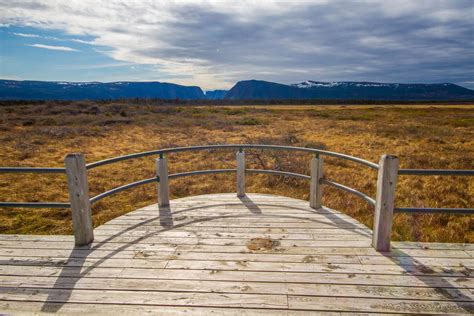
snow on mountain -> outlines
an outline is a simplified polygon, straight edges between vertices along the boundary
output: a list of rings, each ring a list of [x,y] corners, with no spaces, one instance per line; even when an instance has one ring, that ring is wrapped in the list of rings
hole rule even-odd
[[[307,81],[290,85],[281,84],[259,80],[245,80],[237,83],[225,96],[226,99],[343,99],[366,100],[470,100],[474,99],[474,91],[454,84],[445,83],[437,84],[420,84],[362,82],[340,81],[331,82]]]
[[[305,88],[322,87],[329,88],[341,86],[346,86],[367,87],[394,87],[399,85],[397,84],[384,83],[368,82],[348,82],[344,81],[340,82],[321,82],[308,80],[300,83],[290,85],[292,86],[300,88]]]

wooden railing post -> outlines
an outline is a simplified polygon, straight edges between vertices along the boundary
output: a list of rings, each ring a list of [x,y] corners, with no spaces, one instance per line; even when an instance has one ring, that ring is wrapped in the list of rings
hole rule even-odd
[[[310,195],[310,207],[316,209],[322,208],[322,185],[320,181],[323,177],[323,159],[317,155],[316,157],[312,158],[311,163],[311,172]]]
[[[158,188],[158,202],[159,206],[169,206],[169,195],[168,172],[168,166],[167,159],[161,155],[160,156],[156,161],[157,171],[157,175],[159,179]]]
[[[244,152],[241,148],[236,154],[237,170],[236,183],[237,189],[236,187],[237,195],[238,197],[242,197],[245,196],[245,154]]]
[[[84,155],[79,153],[74,153],[72,154],[68,154],[65,158],[65,163],[71,209],[72,213],[72,218],[75,240],[75,244],[78,246],[82,246],[91,243],[94,239],[91,211],[91,204],[89,198],[89,190],[87,178],[87,173]]]
[[[394,207],[399,161],[396,156],[388,155],[384,155],[380,158],[377,185],[375,211],[372,244],[375,249],[382,252],[390,251],[390,246]]]

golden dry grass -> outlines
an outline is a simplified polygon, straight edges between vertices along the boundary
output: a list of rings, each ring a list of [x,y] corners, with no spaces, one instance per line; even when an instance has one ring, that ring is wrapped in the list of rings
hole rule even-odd
[[[167,147],[224,143],[266,143],[321,148],[356,156],[376,162],[383,153],[399,155],[401,168],[433,168],[474,169],[474,106],[362,106],[334,106],[190,107],[174,107],[143,105],[95,104],[91,102],[78,102],[71,105],[44,104],[0,107],[1,166],[63,166],[64,155],[71,152],[83,152],[89,162],[120,155]],[[466,177],[426,177],[402,176],[399,180],[396,206],[442,207],[474,207],[474,179]],[[429,215],[399,215],[395,217],[393,239],[447,242],[474,242],[474,221],[472,216]],[[0,174],[0,201],[67,201],[67,189],[64,175]],[[69,210],[49,209],[0,209],[0,233],[45,234],[69,234],[72,230]],[[111,188],[154,175],[154,156],[96,168],[89,173],[91,196]],[[115,217],[143,206],[156,202],[155,185],[146,185],[102,200],[93,206],[94,225],[99,225]],[[376,172],[363,166],[339,159],[325,158],[326,177],[375,196]],[[170,173],[202,169],[234,168],[235,152],[221,151],[178,153],[169,155]],[[179,179],[171,182],[171,198],[200,194],[235,191],[234,175],[207,175]],[[247,162],[252,167],[309,173],[309,155],[285,152],[247,151]],[[308,200],[308,182],[265,175],[248,175],[247,191],[277,194]],[[373,210],[364,201],[332,188],[325,188],[323,201],[326,205],[345,212],[371,227]]]

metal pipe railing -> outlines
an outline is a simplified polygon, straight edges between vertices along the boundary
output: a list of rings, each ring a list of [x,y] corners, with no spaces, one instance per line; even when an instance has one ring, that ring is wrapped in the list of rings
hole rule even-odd
[[[376,202],[374,199],[367,195],[361,192],[349,187],[333,181],[325,179],[321,179],[321,183],[326,185],[331,186],[336,188],[347,192],[357,196],[361,198],[371,205],[374,206]]]
[[[155,182],[159,182],[159,177],[155,177],[137,181],[132,183],[126,184],[112,189],[99,194],[91,198],[90,201],[92,203],[98,202],[104,198],[131,188]],[[202,170],[187,172],[177,173],[169,175],[169,179],[175,179],[183,177],[190,176],[212,174],[231,173],[235,173],[237,169],[214,169],[212,170]],[[309,180],[312,178],[306,175],[295,173],[279,171],[272,170],[254,169],[246,169],[245,171],[249,173],[269,174],[281,176],[292,177],[302,179]]]
[[[170,148],[137,153],[111,158],[86,164],[83,154],[71,154],[66,157],[66,168],[0,167],[0,173],[67,174],[70,203],[56,202],[0,202],[0,207],[63,208],[72,208],[72,213],[77,245],[86,244],[93,240],[90,205],[114,194],[139,186],[155,182],[159,182],[159,205],[167,205],[169,197],[168,180],[188,176],[227,173],[237,173],[237,186],[239,194],[245,194],[245,173],[257,173],[290,177],[307,180],[311,180],[310,191],[310,206],[319,209],[322,205],[322,186],[327,185],[344,191],[361,198],[371,205],[375,206],[374,247],[381,251],[390,247],[389,235],[393,213],[403,213],[414,214],[421,213],[474,214],[474,208],[439,208],[395,207],[395,188],[397,180],[397,175],[442,176],[474,176],[474,170],[420,169],[398,169],[398,157],[383,155],[378,164],[357,157],[324,150],[299,147],[251,144],[224,144],[217,145]],[[160,175],[119,186],[90,198],[87,177],[87,171],[98,167],[126,160],[144,157],[151,155],[161,155],[157,162],[157,169]],[[189,151],[216,150],[222,149],[239,149],[237,160],[240,164],[237,169],[225,169],[203,170],[184,172],[168,175],[167,161],[163,154]],[[321,155],[330,156],[355,162],[369,167],[378,171],[377,190],[377,198],[374,199],[362,192],[323,177],[323,162]],[[311,162],[311,176],[291,172],[275,170],[245,169],[245,155],[242,149],[282,150],[297,151],[316,155]]]
[[[309,176],[301,174],[289,172],[280,171],[274,170],[254,169],[246,169],[245,171],[249,173],[267,174],[280,176],[289,177],[307,180],[311,180],[311,176]]]
[[[399,169],[398,174],[399,175],[418,175],[431,176],[435,175],[444,176],[474,176],[474,170],[459,170],[439,169]]]
[[[17,208],[70,208],[70,203],[52,202],[0,202],[0,207]]]
[[[174,179],[182,177],[198,175],[212,174],[227,173],[232,173],[236,172],[236,169],[215,169],[211,170],[202,170],[187,172],[178,173],[169,175],[169,179]]]
[[[47,174],[60,173],[65,174],[67,169],[63,168],[49,168],[41,167],[35,168],[37,167],[0,167],[0,173],[38,173]]]
[[[426,208],[406,207],[396,207],[398,208],[394,208],[394,212],[398,213],[419,214],[446,214],[465,215],[469,215],[474,214],[474,208]]]
[[[155,176],[154,178],[150,178],[141,180],[123,185],[99,194],[91,198],[90,197],[90,202],[93,203],[97,202],[102,199],[106,197],[125,190],[150,183],[156,182],[157,178]]]
[[[171,148],[144,152],[121,156],[90,163],[86,165],[87,169],[92,169],[101,166],[126,160],[139,158],[152,155],[160,155],[179,152],[190,151],[225,149],[242,149],[240,148],[257,149],[282,150],[298,151],[335,157],[348,160],[362,164],[377,170],[378,166],[377,164],[360,158],[344,154],[322,150],[309,148],[286,146],[268,145],[246,144],[226,144],[224,145],[218,145],[198,146]]]

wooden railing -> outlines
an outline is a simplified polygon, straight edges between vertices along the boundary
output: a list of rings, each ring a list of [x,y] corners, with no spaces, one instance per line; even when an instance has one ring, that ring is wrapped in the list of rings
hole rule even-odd
[[[169,206],[169,180],[186,176],[223,173],[236,173],[236,192],[238,196],[245,196],[245,173],[262,173],[310,180],[310,193],[309,206],[315,209],[322,208],[323,185],[330,186],[355,195],[364,200],[375,208],[373,232],[373,247],[378,251],[389,251],[393,216],[394,212],[405,213],[429,213],[474,214],[474,208],[395,208],[395,195],[398,175],[419,175],[424,176],[435,175],[474,176],[474,170],[406,169],[399,169],[399,159],[392,155],[382,155],[378,164],[356,157],[339,153],[316,149],[285,146],[242,144],[216,145],[170,148],[121,156],[86,164],[84,156],[80,153],[70,154],[65,157],[65,168],[46,168],[4,167],[0,168],[0,173],[66,173],[69,192],[69,203],[65,202],[0,202],[1,207],[71,208],[73,225],[76,245],[85,245],[90,243],[94,240],[91,210],[92,204],[106,197],[128,189],[150,183],[158,183],[158,203],[160,207]],[[153,155],[160,155],[156,160],[156,176],[117,187],[92,197],[89,194],[87,171],[91,169],[118,162]],[[213,149],[238,149],[236,156],[236,169],[200,170],[173,174],[169,175],[166,154],[187,151],[210,150]],[[310,163],[311,175],[307,175],[283,171],[254,169],[246,169],[245,164],[245,149],[289,150],[315,154]],[[378,171],[376,195],[375,199],[364,193],[324,177],[323,156],[329,156],[347,160],[358,163]]]

